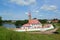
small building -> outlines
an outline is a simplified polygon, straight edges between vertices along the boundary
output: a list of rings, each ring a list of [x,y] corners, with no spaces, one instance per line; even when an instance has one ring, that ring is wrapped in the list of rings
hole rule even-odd
[[[60,20],[57,19],[54,19],[50,22],[56,23]]]

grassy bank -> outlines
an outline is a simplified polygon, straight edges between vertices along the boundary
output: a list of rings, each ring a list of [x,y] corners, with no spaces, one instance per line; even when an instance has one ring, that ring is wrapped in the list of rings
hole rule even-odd
[[[43,34],[31,34],[27,32],[15,32],[2,27],[0,27],[0,40],[60,40],[60,34],[49,34],[51,35]],[[58,31],[60,32],[60,28]]]
[[[55,25],[56,26],[60,28],[60,23],[54,23]]]

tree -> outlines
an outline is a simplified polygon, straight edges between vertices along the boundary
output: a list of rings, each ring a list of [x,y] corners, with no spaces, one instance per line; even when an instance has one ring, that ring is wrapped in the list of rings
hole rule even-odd
[[[29,21],[27,20],[19,20],[15,22],[16,28],[20,28],[21,25],[22,27],[22,25],[27,23]]]
[[[2,17],[0,17],[0,26],[2,26]]]
[[[40,22],[44,24],[45,23],[47,23],[47,19],[39,19]]]
[[[16,28],[19,28],[20,22],[21,21],[17,21],[15,22]]]
[[[60,20],[57,22],[60,23]]]

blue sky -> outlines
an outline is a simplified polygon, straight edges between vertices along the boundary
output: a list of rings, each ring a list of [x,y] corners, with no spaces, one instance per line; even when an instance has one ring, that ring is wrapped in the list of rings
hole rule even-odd
[[[3,20],[21,20],[28,19],[28,15],[27,17],[28,12],[31,12],[32,16],[32,18],[45,19],[51,19],[56,18],[60,19],[60,0],[0,0],[0,16],[2,16]]]

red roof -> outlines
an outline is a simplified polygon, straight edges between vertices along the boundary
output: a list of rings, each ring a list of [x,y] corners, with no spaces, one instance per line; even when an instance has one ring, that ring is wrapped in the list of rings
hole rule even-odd
[[[31,25],[29,24],[24,24],[23,27],[27,27]]]
[[[32,24],[39,24],[40,22],[36,19],[32,19],[34,20],[29,20],[29,22],[28,23],[23,25],[23,27],[29,27],[31,23]]]
[[[30,24],[36,24],[41,23],[36,19],[32,19],[34,20],[30,20],[29,23]]]

